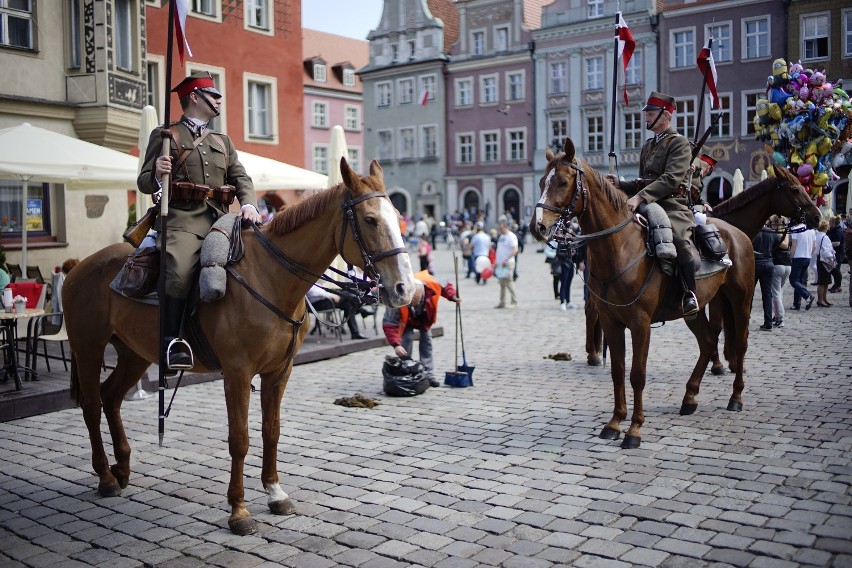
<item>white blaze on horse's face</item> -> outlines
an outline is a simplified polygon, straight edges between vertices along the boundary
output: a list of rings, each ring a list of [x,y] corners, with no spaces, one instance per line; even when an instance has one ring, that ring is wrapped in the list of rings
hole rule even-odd
[[[548,174],[545,179],[544,183],[544,187],[542,195],[538,202],[538,203],[542,204],[546,204],[549,189],[556,172],[555,166]],[[543,219],[544,209],[539,207],[536,210],[536,223],[540,225],[543,223]]]
[[[395,307],[407,305],[411,302],[415,286],[410,258],[408,254],[404,252],[388,257],[375,266],[380,273],[390,303]],[[398,228],[399,224],[398,214],[389,199],[378,199],[381,220],[389,229],[391,241],[389,249],[405,249],[405,244]],[[386,277],[381,265],[385,265],[396,262],[396,264],[391,271],[399,275],[400,279],[396,281]],[[404,293],[400,296],[397,284],[404,283]]]

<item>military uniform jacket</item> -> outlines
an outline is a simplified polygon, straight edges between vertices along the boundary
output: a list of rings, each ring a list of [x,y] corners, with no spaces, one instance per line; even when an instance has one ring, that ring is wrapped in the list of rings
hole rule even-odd
[[[191,152],[181,166],[177,166],[180,154],[191,149],[196,138],[185,124],[178,122],[170,125],[180,143],[181,150],[172,145],[173,170],[171,180],[175,182],[188,181],[213,187],[229,184],[236,188],[236,197],[240,205],[252,205],[256,207],[257,201],[252,181],[237,158],[237,153],[231,139],[223,134],[212,132]],[[217,218],[228,212],[228,207],[214,200],[190,201],[172,199],[169,205],[169,229],[185,231],[204,238]],[[161,128],[156,128],[151,134],[143,166],[137,180],[137,186],[142,193],[152,194],[161,188],[154,176],[155,162],[162,152]]]

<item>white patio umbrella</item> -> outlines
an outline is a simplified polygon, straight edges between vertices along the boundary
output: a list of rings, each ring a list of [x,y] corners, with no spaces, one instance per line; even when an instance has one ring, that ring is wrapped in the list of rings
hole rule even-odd
[[[741,170],[737,168],[734,173],[733,178],[732,195],[736,195],[742,192],[744,188],[744,177]]]
[[[328,187],[334,187],[343,182],[340,170],[340,163],[341,157],[349,158],[347,145],[343,128],[339,124],[332,127],[330,135],[329,164]]]
[[[70,189],[108,189],[125,190],[136,186],[137,159],[127,154],[48,130],[24,124],[0,130],[0,179],[19,179],[23,181],[22,216],[22,244],[21,271],[26,275],[27,257],[27,199],[29,182],[63,183]]]
[[[151,132],[159,125],[156,108],[150,105],[145,105],[142,110],[141,122],[138,141],[139,154],[138,167],[138,171],[141,171],[147,150]],[[150,196],[141,192],[137,188],[136,195],[136,219],[140,220],[152,203]]]
[[[760,181],[762,181],[768,178],[768,173],[766,169],[765,169],[761,171],[760,177]]]
[[[268,158],[259,156],[238,150],[238,158],[252,178],[255,190],[296,189],[326,189],[328,185],[327,176]]]

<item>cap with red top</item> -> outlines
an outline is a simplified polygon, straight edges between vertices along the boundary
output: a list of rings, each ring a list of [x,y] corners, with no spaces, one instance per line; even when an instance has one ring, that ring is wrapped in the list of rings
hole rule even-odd
[[[221,94],[215,87],[213,79],[209,72],[198,72],[192,74],[187,77],[172,89],[181,99],[195,91],[201,91],[209,94],[217,98],[222,98]]]
[[[699,157],[700,160],[704,162],[711,167],[715,167],[717,163],[717,160],[713,158],[709,155],[705,153],[702,153]]]
[[[675,113],[675,101],[674,97],[658,92],[652,91],[648,99],[646,104],[642,109],[643,111],[654,110],[665,110],[671,113]]]

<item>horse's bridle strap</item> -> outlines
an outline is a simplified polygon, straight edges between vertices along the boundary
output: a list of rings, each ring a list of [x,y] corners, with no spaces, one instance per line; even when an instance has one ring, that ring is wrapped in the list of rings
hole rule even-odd
[[[365,265],[365,273],[374,272],[372,275],[378,279],[378,274],[373,265],[373,263],[388,257],[408,252],[404,247],[400,247],[377,253],[372,253],[366,250],[358,221],[354,214],[354,206],[369,199],[376,198],[388,198],[387,194],[382,192],[370,192],[355,198],[351,198],[351,192],[347,188],[345,199],[341,206],[344,211],[346,218],[342,224],[338,250],[342,256],[347,227],[351,225],[353,236],[362,254]]]

